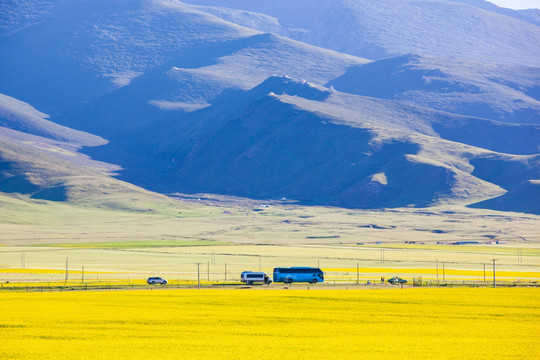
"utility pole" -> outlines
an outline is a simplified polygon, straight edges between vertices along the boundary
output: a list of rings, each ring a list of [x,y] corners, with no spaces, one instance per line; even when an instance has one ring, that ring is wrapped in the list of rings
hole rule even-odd
[[[198,283],[198,289],[200,289],[200,263],[197,263],[197,267]]]
[[[357,261],[357,278],[356,285],[359,285],[359,264]]]
[[[84,265],[82,265],[82,276],[81,283],[85,284],[84,283]]]
[[[495,265],[496,259],[491,260],[493,261],[493,286],[495,289],[496,285],[496,274]]]
[[[210,282],[209,275],[209,267],[210,263],[208,260],[207,269],[207,281]]]
[[[438,281],[439,278],[439,270],[438,263],[438,259],[436,259],[436,275]]]
[[[225,263],[225,283],[227,280],[227,263]]]
[[[66,258],[66,264],[65,279],[65,284],[67,283],[68,277],[68,264],[69,260],[70,259]]]
[[[445,264],[443,261],[443,281],[445,281]]]
[[[484,283],[486,283],[486,264],[485,263],[483,264],[484,268]]]

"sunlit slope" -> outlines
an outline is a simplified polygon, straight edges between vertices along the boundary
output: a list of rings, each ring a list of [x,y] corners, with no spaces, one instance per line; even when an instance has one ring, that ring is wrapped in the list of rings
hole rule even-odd
[[[8,96],[0,95],[0,192],[17,196],[28,196],[35,199],[76,202],[87,205],[125,208],[130,209],[145,207],[144,203],[161,202],[170,202],[166,197],[148,192],[135,186],[119,181],[110,177],[111,172],[120,169],[115,165],[94,160],[79,152],[81,148],[105,145],[107,141],[97,136],[58,125],[49,120],[49,116],[37,110],[28,104]]]
[[[518,123],[540,124],[540,68],[511,65],[501,65],[493,63],[467,61],[462,59],[433,57],[408,54],[353,67],[347,70],[345,74],[327,84],[340,91],[379,98],[397,100],[405,103],[418,105],[457,114],[491,119],[505,122]]]
[[[146,210],[154,203],[172,204],[171,200],[159,194],[154,194],[132,185],[112,178],[99,169],[75,164],[49,152],[50,149],[43,151],[0,139],[0,193],[11,194],[18,197],[23,196],[29,196],[33,199],[40,199],[56,201],[66,201],[89,206],[108,207],[129,210]]]
[[[111,164],[95,161],[79,152],[82,147],[91,147],[104,145],[108,142],[101,137],[56,124],[50,116],[37,110],[29,104],[14,98],[0,94],[0,138],[6,144],[10,143],[16,146],[27,148],[49,155],[53,155],[75,165],[106,171],[114,170],[119,168]]]
[[[58,125],[51,120],[49,115],[41,112],[36,109],[29,104],[6,95],[0,94],[0,128],[2,135],[16,138],[23,139],[23,135],[28,135],[28,138],[33,137],[40,137],[45,141],[64,143],[64,146],[74,148],[85,146],[97,146],[106,144],[107,141],[95,135],[74,130],[67,127]]]
[[[313,81],[325,82],[340,75],[348,66],[361,63],[361,59],[314,47],[235,25],[176,1],[80,1],[66,2],[51,9],[43,4],[35,4],[44,14],[22,26],[12,26],[3,33],[1,67],[10,70],[3,75],[0,91],[25,101],[53,115],[64,114],[63,123],[72,125],[89,110],[93,113],[85,119],[87,127],[107,113],[97,111],[103,102],[112,101],[131,115],[129,107],[141,102],[156,101],[157,106],[176,109],[204,104],[226,88],[235,87],[249,88],[273,73],[289,72],[298,77],[306,77]],[[102,101],[94,108],[92,102],[116,89],[127,85],[140,76],[144,77],[141,86]],[[77,109],[85,102],[91,103],[89,108]],[[137,116],[135,123],[144,119],[143,113]]]
[[[350,54],[373,59],[378,59],[410,53],[458,58],[486,62],[540,66],[538,55],[540,51],[540,27],[537,22],[518,12],[510,10],[504,11],[485,1],[396,0],[377,2],[366,0],[321,0],[314,6],[311,0],[289,1],[285,0],[263,1],[239,0],[188,0],[189,3],[233,8],[252,11],[275,17],[274,23],[262,18],[257,24],[253,17],[241,13],[234,16],[227,12],[216,13],[229,21],[258,28],[264,31],[272,30],[298,40]],[[277,23],[282,27],[275,31]]]

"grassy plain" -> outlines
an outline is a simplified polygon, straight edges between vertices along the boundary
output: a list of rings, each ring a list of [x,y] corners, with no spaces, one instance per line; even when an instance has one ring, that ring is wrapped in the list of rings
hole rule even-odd
[[[193,197],[167,203],[148,203],[136,212],[84,204],[60,203],[13,196],[0,196],[0,283],[61,282],[65,280],[66,262],[69,268],[69,280],[94,281],[128,280],[139,281],[151,275],[162,275],[175,282],[193,281],[197,279],[197,262],[202,280],[210,282],[220,282],[237,279],[242,270],[262,270],[270,273],[275,266],[318,266],[327,272],[328,281],[337,283],[373,280],[396,275],[409,279],[421,276],[427,281],[490,281],[492,277],[492,260],[496,259],[498,279],[510,281],[540,281],[540,216],[469,209],[457,206],[450,206],[421,209],[400,209],[376,211],[297,206],[293,204],[218,197]],[[450,245],[457,241],[473,241],[479,244]]]
[[[492,259],[496,259],[498,281],[530,285],[540,280],[540,216],[495,212],[453,207],[368,211],[312,207],[224,198],[200,198],[168,203],[147,203],[121,209],[122,199],[113,207],[43,201],[0,194],[0,335],[4,345],[0,349],[0,359],[253,359],[496,359],[532,359],[538,352],[540,304],[539,288],[399,288],[381,284],[366,286],[366,282],[397,275],[410,280],[421,276],[425,282],[490,282],[492,278]],[[204,290],[161,290],[107,291],[47,292],[47,286],[60,290],[72,286],[120,285],[125,288],[145,286],[144,278],[158,274],[170,280],[168,287],[195,286],[198,276],[205,287],[237,282],[242,270],[260,270],[271,273],[274,266],[320,266],[326,273],[326,283],[310,287],[294,284],[284,291],[282,283],[256,289]],[[478,244],[450,245],[455,241],[474,241]],[[24,292],[29,286],[40,292]]]
[[[279,290],[224,290],[107,291],[48,293],[0,293],[0,336],[3,340],[0,355],[2,359],[257,359],[342,359],[346,358],[369,359],[534,359],[540,350],[540,289],[504,289],[474,288],[442,289],[377,290]]]

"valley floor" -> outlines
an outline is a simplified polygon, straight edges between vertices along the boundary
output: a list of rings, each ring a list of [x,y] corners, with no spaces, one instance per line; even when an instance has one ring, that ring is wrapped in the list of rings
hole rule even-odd
[[[400,276],[412,282],[421,278],[424,284],[459,283],[467,282],[488,283],[493,281],[493,260],[497,282],[506,283],[532,283],[540,280],[540,216],[451,207],[370,211],[298,206],[291,204],[228,198],[193,197],[174,206],[148,204],[148,210],[139,212],[79,206],[62,203],[25,201],[4,197],[0,210],[0,286],[34,283],[63,283],[94,284],[102,282],[142,285],[148,276],[165,276],[171,284],[194,284],[198,279],[208,284],[238,281],[240,273],[246,270],[271,272],[277,266],[317,266],[327,273],[325,286],[353,284],[378,283],[382,277]]]

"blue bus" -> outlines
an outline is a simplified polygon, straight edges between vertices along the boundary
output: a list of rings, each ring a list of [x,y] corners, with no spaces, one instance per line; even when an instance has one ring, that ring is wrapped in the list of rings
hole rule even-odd
[[[324,282],[324,275],[321,269],[317,268],[305,267],[293,267],[287,268],[277,267],[279,268],[274,268],[273,275],[274,282],[292,283],[295,282],[308,282],[314,284],[318,282]]]

